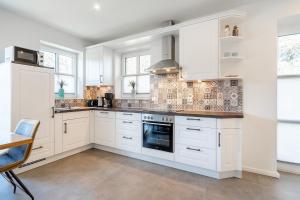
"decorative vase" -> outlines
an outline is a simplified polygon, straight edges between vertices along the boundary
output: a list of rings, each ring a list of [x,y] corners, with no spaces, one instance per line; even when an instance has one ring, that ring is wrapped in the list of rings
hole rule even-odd
[[[228,25],[226,25],[224,31],[225,37],[229,37],[231,32],[230,30],[230,26]]]
[[[136,90],[135,89],[131,89],[131,94],[134,99],[136,92]]]
[[[62,88],[60,88],[58,94],[58,95],[60,99],[64,99],[64,89]]]

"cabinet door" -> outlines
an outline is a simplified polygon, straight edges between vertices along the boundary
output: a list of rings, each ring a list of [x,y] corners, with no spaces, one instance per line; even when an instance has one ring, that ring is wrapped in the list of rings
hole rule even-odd
[[[217,155],[218,161],[218,171],[228,171],[241,170],[241,136],[240,129],[220,129],[218,132],[218,151]]]
[[[54,107],[54,79],[53,70],[47,70],[40,68],[26,66],[20,65],[16,65],[13,72],[13,80],[12,109],[13,125],[12,129],[14,129],[19,120],[24,119],[35,119],[40,120],[40,125],[35,139],[44,142],[54,142],[54,118],[52,118],[52,107]]]
[[[115,119],[109,118],[103,118],[95,116],[95,143],[97,144],[109,146],[114,147],[115,145]]]
[[[63,151],[66,151],[74,149],[85,145],[89,143],[89,119],[87,118],[82,118],[78,119],[68,120],[63,121]]]
[[[180,29],[179,34],[180,45],[179,46],[180,60],[180,64],[182,68],[183,76],[184,80],[195,80],[210,79],[214,79],[218,78],[219,70],[219,61],[218,32],[218,21],[219,20],[216,19],[192,25],[187,26]]]
[[[94,47],[86,49],[86,85],[99,85],[100,83],[100,52],[100,47]]]
[[[100,69],[100,85],[113,85],[113,51],[109,48],[102,46],[100,53],[101,51]]]

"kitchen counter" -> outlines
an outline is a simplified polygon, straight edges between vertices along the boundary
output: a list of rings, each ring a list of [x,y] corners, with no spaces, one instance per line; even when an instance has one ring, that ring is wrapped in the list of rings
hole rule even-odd
[[[221,118],[244,118],[243,113],[239,112],[220,112],[200,111],[170,111],[154,110],[150,109],[134,108],[112,108],[92,107],[72,107],[70,108],[57,108],[55,109],[55,113],[60,113],[75,112],[84,111],[95,110],[106,111],[123,112],[142,113],[159,114],[166,115],[183,116],[200,117]]]

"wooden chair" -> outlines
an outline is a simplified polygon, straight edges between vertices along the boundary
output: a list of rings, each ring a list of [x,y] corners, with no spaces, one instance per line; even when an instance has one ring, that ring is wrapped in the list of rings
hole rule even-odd
[[[14,186],[14,194],[16,191],[16,187],[18,187],[31,197],[32,200],[34,200],[34,197],[22,182],[16,175],[13,171],[13,169],[15,169],[22,165],[29,158],[32,148],[33,142],[35,138],[40,122],[37,120],[32,120],[22,119],[18,124],[15,130],[15,133],[18,134],[28,137],[32,137],[32,143],[8,149],[8,151],[0,155],[0,173],[5,176],[8,181]]]

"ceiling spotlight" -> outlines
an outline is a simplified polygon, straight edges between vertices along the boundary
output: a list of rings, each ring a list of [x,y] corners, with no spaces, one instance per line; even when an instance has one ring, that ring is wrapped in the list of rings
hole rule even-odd
[[[101,7],[99,3],[95,3],[94,6],[93,6],[96,11],[98,11],[102,8]]]

